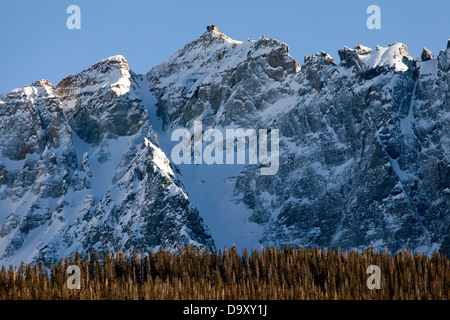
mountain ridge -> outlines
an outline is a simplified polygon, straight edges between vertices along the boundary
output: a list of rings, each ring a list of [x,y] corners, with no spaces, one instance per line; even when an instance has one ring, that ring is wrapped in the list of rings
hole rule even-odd
[[[219,32],[217,27],[208,26],[207,31],[144,75],[134,73],[123,56],[117,55],[102,60],[80,73],[68,76],[53,87],[46,79],[0,95],[1,136],[10,139],[1,139],[0,188],[0,262],[41,261],[48,263],[75,252],[143,249],[186,245],[256,247],[264,245],[338,246],[357,249],[366,246],[399,250],[405,246],[427,253],[440,249],[445,253],[449,243],[450,153],[448,92],[450,57],[448,49],[425,61],[410,57],[404,44],[399,43],[373,49],[359,45],[339,50],[340,65],[325,52],[305,57],[303,66],[289,55],[289,47],[281,42],[263,37],[257,40],[236,41]],[[181,127],[191,128],[194,120],[201,120],[205,128],[224,130],[227,126],[280,129],[280,172],[272,177],[260,177],[257,166],[163,166],[174,143],[170,138],[170,130]]]

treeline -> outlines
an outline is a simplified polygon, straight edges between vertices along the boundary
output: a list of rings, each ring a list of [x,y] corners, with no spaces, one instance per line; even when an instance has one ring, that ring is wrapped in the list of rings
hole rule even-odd
[[[217,252],[188,247],[174,253],[160,249],[156,252],[134,253],[130,257],[121,253],[115,255],[108,253],[101,256],[95,254],[82,259],[80,254],[61,260],[47,269],[41,264],[27,265],[23,264],[17,268],[2,266],[0,273],[0,299],[181,299],[185,300],[198,299],[392,299],[449,299],[450,269],[449,260],[443,255],[437,253],[430,256],[404,251],[394,255],[369,249],[359,253],[319,248],[305,248],[286,247],[282,249],[272,247],[248,252],[244,249],[240,255],[235,247]],[[366,280],[371,276],[367,272],[368,265],[376,265],[381,269],[380,289],[368,289]],[[80,289],[68,289],[67,282],[70,274],[66,272],[70,264],[80,267]]]

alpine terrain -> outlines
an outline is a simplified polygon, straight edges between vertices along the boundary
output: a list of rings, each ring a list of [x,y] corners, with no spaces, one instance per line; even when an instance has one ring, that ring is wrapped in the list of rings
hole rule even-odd
[[[370,246],[395,252],[406,247],[424,253],[440,252],[450,254],[450,44],[435,57],[425,48],[420,58],[410,57],[406,45],[398,43],[372,49],[359,45],[338,51],[339,63],[324,51],[305,58],[302,66],[290,56],[288,44],[264,37],[241,42],[231,39],[211,24],[201,36],[143,75],[132,72],[123,56],[110,57],[77,74],[68,76],[54,87],[45,79],[0,95],[0,264],[40,261],[47,265],[69,255],[122,250],[127,253],[155,248],[176,249],[186,245],[215,248],[232,246],[252,248],[269,245],[319,246],[358,249]],[[224,132],[230,128],[279,130],[279,169],[275,175],[261,175],[261,164],[175,164],[171,162],[172,149],[181,141],[170,139],[174,130],[184,128],[193,133],[194,121],[202,121],[203,131],[213,128]]]

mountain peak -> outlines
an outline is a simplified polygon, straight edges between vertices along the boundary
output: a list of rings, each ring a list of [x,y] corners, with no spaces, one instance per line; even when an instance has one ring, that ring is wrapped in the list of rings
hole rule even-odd
[[[82,72],[65,77],[56,87],[57,92],[62,95],[68,95],[67,89],[68,91],[74,90],[79,93],[84,92],[92,92],[105,89],[110,89],[116,92],[116,96],[119,96],[129,91],[130,85],[129,78],[131,77],[130,70],[127,60],[121,55],[116,55],[101,60]]]
[[[241,41],[234,40],[218,30],[220,29],[215,25],[211,24],[206,27],[206,32],[203,33],[200,37],[200,38],[190,43],[193,44],[199,44],[206,48],[211,46],[215,44],[222,44],[226,43],[234,45],[240,44],[243,42]]]
[[[259,59],[267,60],[268,66],[276,70],[279,67],[291,73],[296,72],[300,69],[298,63],[289,54],[289,45],[271,38],[262,37],[256,40],[239,41],[235,40],[220,32],[216,25],[208,25],[205,32],[197,39],[187,44],[172,55],[166,61],[150,70],[147,74],[147,79],[157,87],[174,86],[182,90],[187,89],[192,95],[198,86],[205,81],[209,81],[217,75],[227,70],[232,70],[242,64],[248,63]]]
[[[41,79],[39,80],[34,82],[31,86],[38,87],[48,87],[53,88],[53,86],[50,82],[49,80],[45,79]]]
[[[338,51],[339,56],[341,61],[341,65],[349,67],[354,66],[358,74],[363,70],[368,70],[384,68],[393,68],[397,71],[406,71],[409,67],[407,61],[412,59],[408,52],[407,46],[402,43],[394,43],[385,47],[377,46],[375,50],[358,44],[353,50],[347,47]]]
[[[121,55],[114,55],[101,60],[89,68],[88,70],[94,69],[99,70],[103,73],[111,68],[115,69],[117,68],[121,69],[125,69],[127,71],[131,70],[130,69],[127,60]]]
[[[98,62],[98,64],[113,63],[119,63],[128,65],[128,63],[124,56],[120,55],[114,55],[101,60],[101,61]]]

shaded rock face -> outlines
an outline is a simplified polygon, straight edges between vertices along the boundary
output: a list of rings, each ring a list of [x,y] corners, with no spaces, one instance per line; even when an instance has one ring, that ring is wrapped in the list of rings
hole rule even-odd
[[[44,151],[46,147],[56,149],[60,147],[64,139],[70,138],[70,129],[65,125],[65,121],[59,98],[55,96],[53,88],[49,82],[45,80],[41,80],[29,86],[14,90],[4,95],[5,99],[0,110],[0,116],[3,119],[1,128],[2,137],[1,144],[2,154],[12,160],[25,160],[27,156],[35,153]],[[16,130],[20,126],[22,130]]]
[[[437,60],[417,61],[410,57],[405,45],[397,43],[374,50],[360,45],[352,49],[339,50],[340,66],[327,53],[306,57],[301,69],[289,55],[286,46],[264,37],[256,41],[236,42],[217,35],[205,44],[201,39],[190,43],[146,75],[158,100],[158,112],[163,118],[165,131],[178,126],[189,126],[193,120],[203,120],[204,130],[209,127],[276,128],[280,130],[280,169],[275,176],[261,176],[257,166],[247,166],[237,175],[226,180],[233,181],[236,210],[243,206],[252,213],[248,220],[257,224],[263,231],[258,243],[263,244],[314,246],[321,245],[350,249],[371,246],[381,249],[385,246],[394,251],[406,246],[428,254],[435,250],[448,251],[448,232],[450,223],[449,186],[450,156],[448,146],[450,118],[449,99],[448,50],[441,52]],[[218,51],[234,57],[233,62],[222,59],[214,61]],[[216,39],[226,39],[215,44]]]
[[[76,154],[71,142],[71,130],[65,119],[60,100],[54,93],[54,89],[48,81],[40,80],[32,85],[13,90],[0,97],[0,158],[1,177],[0,188],[0,238],[9,240],[2,242],[0,257],[10,257],[21,247],[25,244],[27,236],[34,230],[48,223],[51,217],[51,209],[48,205],[55,198],[59,198],[67,192],[70,181],[68,172],[76,168]]]
[[[214,247],[214,243],[197,211],[192,205],[172,169],[170,162],[159,148],[150,143],[145,143],[146,136],[151,137],[152,129],[147,111],[141,100],[142,77],[132,74],[124,57],[116,56],[101,61],[85,71],[65,78],[54,88],[47,80],[40,80],[32,85],[17,89],[0,96],[0,217],[0,264],[18,264],[22,261],[28,262],[37,261],[49,264],[80,251],[83,256],[93,252],[147,250],[160,247],[176,249],[187,244],[200,247]]]
[[[345,48],[338,51],[339,56],[341,61],[341,65],[348,67],[354,67],[355,71],[359,72],[361,68],[361,64],[358,53],[355,50],[347,48]]]
[[[66,173],[76,167],[76,154],[71,143],[71,130],[65,120],[60,100],[54,93],[54,89],[48,81],[42,79],[31,86],[26,86],[20,89],[16,89],[2,96],[0,104],[0,118],[2,119],[0,127],[0,150],[2,161],[0,166],[2,174],[0,200],[8,199],[15,204],[26,194],[37,196],[41,198],[34,201],[36,208],[40,208],[39,202],[43,199],[60,196],[67,191]]]
[[[450,48],[446,49],[448,50],[441,50],[437,58],[438,66],[438,68],[444,72],[448,72],[450,68]]]
[[[113,186],[96,205],[93,198],[87,198],[82,211],[83,215],[67,228],[63,236],[67,242],[53,241],[47,243],[41,250],[37,259],[43,261],[55,262],[55,257],[65,246],[74,244],[84,252],[123,252],[144,251],[158,247],[178,249],[181,245],[188,245],[200,247],[214,247],[214,243],[198,214],[197,210],[191,205],[187,196],[180,187],[176,178],[164,153],[147,140],[141,145],[136,147],[133,153],[128,155],[130,159],[125,167],[117,172],[113,179]],[[162,165],[155,158],[163,159],[166,164]]]
[[[101,61],[82,73],[66,77],[57,86],[55,91],[61,98],[64,105],[67,117],[76,134],[84,141],[88,143],[98,144],[105,136],[112,137],[132,135],[136,133],[145,120],[142,105],[139,109],[133,104],[129,107],[130,95],[124,95],[133,89],[133,85],[137,80],[137,76],[130,71],[127,61],[121,56],[116,56]],[[131,97],[131,102],[137,99],[137,97]]]
[[[421,60],[423,61],[427,61],[433,58],[434,58],[430,50],[425,47],[424,46],[421,56]]]

